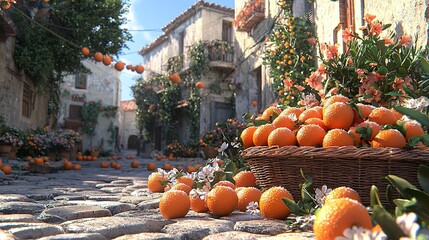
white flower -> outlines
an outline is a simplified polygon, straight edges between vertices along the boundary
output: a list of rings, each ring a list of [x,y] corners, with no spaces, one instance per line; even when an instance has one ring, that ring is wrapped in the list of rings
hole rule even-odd
[[[223,155],[221,156],[225,156],[228,157],[228,156],[225,152],[226,149],[228,148],[229,144],[225,142],[223,142],[219,149],[217,151]]]
[[[258,208],[259,207],[257,202],[253,202],[253,201],[249,203],[246,207],[247,210],[246,211],[247,214],[258,215],[259,215],[260,212]]]
[[[402,237],[401,240],[412,239],[412,240],[416,239],[417,235],[417,233],[420,227],[418,223],[415,222],[417,218],[416,214],[411,212],[411,213],[406,214],[405,212],[402,216],[397,217],[396,222],[402,230],[407,236],[408,237]]]
[[[200,182],[205,182],[207,179],[210,183],[211,182],[214,180],[214,174],[215,170],[212,166],[208,165],[206,165],[198,172],[197,177]]]
[[[166,171],[160,168],[157,169],[159,177],[166,177],[168,175]]]
[[[291,119],[291,120],[295,122],[296,121],[298,120],[297,115],[294,113],[290,113],[286,115],[287,117]]]
[[[413,109],[420,111],[422,111],[424,107],[425,108],[429,106],[429,100],[427,97],[423,96],[422,96],[417,99],[408,99],[404,101],[402,105],[405,107]]]
[[[297,227],[302,230],[312,230],[313,228],[313,224],[316,217],[314,216],[316,215],[308,214],[310,215],[298,216],[297,216],[294,223],[293,224],[294,227]]]
[[[352,228],[348,228],[344,230],[343,235],[342,237],[336,237],[335,240],[386,240],[387,236],[382,232],[372,232],[371,230],[360,227],[353,226]]]
[[[329,188],[325,185],[323,185],[321,189],[318,189],[318,187],[315,191],[316,195],[315,196],[316,200],[319,205],[323,205],[326,197],[331,191],[332,193],[332,189]]]

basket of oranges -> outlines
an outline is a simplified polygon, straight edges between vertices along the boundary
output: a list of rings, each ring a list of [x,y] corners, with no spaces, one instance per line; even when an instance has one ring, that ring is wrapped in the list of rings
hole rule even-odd
[[[300,195],[300,184],[304,181],[301,170],[308,176],[312,176],[315,187],[325,185],[331,187],[347,186],[356,190],[362,197],[363,202],[368,204],[371,186],[375,185],[380,189],[385,189],[388,183],[384,177],[390,174],[397,175],[418,186],[417,169],[420,164],[429,164],[429,148],[422,144],[427,141],[426,128],[416,121],[409,119],[393,109],[362,104],[356,104],[355,107],[348,103],[348,99],[340,95],[336,95],[325,101],[324,106],[317,106],[307,109],[292,107],[282,110],[276,107],[270,107],[266,109],[260,118],[267,122],[256,126],[250,126],[243,131],[241,135],[243,146],[242,157],[246,160],[257,179],[259,185],[263,188],[282,186],[286,188],[296,197]],[[381,199],[386,202],[386,197]]]

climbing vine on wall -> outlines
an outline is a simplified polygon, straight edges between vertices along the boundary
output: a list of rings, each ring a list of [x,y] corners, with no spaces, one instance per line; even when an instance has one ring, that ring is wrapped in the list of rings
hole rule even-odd
[[[278,103],[285,106],[294,106],[298,104],[299,96],[304,88],[307,93],[312,92],[311,88],[305,84],[305,80],[311,73],[311,71],[315,71],[315,63],[314,54],[316,41],[313,32],[312,24],[307,18],[295,17],[292,14],[292,0],[279,0],[278,3],[283,12],[283,18],[277,21],[272,33],[266,39],[266,49],[263,55],[264,64],[270,66],[270,76],[273,80],[273,86],[276,91]]]

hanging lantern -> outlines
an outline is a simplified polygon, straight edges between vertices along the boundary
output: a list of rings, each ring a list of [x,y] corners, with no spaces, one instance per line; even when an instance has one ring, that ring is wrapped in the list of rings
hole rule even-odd
[[[104,56],[103,60],[103,64],[107,66],[109,66],[111,63],[112,62],[111,58],[107,55],[105,56]]]
[[[96,52],[93,56],[95,61],[100,62],[102,62],[103,61],[103,57],[102,53],[98,52]]]
[[[144,67],[142,65],[139,65],[135,66],[135,71],[140,74],[142,74],[144,70]]]
[[[89,48],[85,47],[84,46],[81,50],[81,51],[84,56],[88,56],[90,53],[90,52]]]
[[[115,67],[116,70],[118,71],[122,71],[124,68],[124,63],[120,61],[118,62],[116,62]]]

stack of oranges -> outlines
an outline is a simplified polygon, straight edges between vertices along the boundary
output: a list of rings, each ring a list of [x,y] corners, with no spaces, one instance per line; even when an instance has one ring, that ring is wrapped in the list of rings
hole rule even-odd
[[[390,147],[401,148],[405,147],[409,139],[414,136],[424,135],[425,133],[421,125],[417,122],[413,120],[400,120],[403,116],[393,109],[389,109],[384,107],[376,107],[358,103],[354,108],[348,98],[342,95],[334,95],[324,101],[323,106],[317,106],[305,109],[303,108],[289,107],[284,110],[273,106],[268,107],[257,120],[264,120],[268,123],[258,126],[251,126],[242,131],[241,138],[244,148],[255,146],[317,146],[321,147],[344,146],[358,146],[367,145],[376,148]]]

